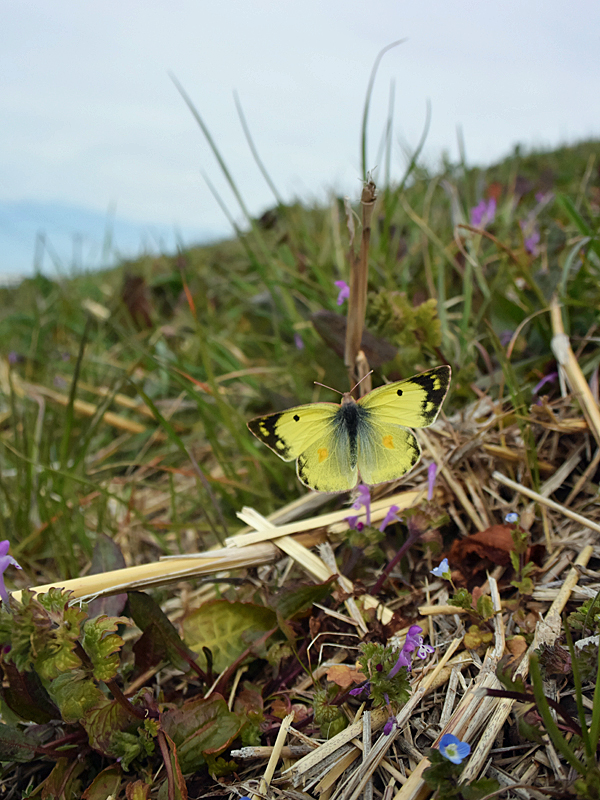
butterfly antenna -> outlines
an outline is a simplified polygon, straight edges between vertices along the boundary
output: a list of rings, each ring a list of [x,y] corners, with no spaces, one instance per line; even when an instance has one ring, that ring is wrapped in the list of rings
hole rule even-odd
[[[316,381],[315,380],[314,384],[329,389],[334,392],[339,394],[342,395],[343,393],[329,386]]]
[[[352,394],[357,387],[370,375],[374,372],[371,370],[367,373],[355,384],[350,393]]]

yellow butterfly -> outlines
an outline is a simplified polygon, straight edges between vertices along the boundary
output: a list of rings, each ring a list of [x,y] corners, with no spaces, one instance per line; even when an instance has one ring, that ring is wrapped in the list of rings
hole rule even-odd
[[[249,430],[286,462],[297,458],[297,475],[301,482],[311,489],[324,492],[340,492],[352,489],[360,477],[363,483],[371,485],[394,480],[409,471],[419,460],[421,453],[420,445],[410,428],[428,427],[436,420],[447,392],[451,374],[450,366],[440,366],[405,380],[382,386],[368,393],[356,402],[349,393],[344,394],[341,404],[322,402],[304,405],[250,420],[248,424]]]

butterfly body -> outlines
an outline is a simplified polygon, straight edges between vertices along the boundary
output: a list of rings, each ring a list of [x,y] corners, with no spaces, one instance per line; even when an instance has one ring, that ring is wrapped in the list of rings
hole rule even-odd
[[[331,492],[346,491],[354,487],[360,478],[365,484],[376,484],[396,479],[410,470],[420,459],[420,445],[410,428],[430,426],[436,419],[448,389],[451,367],[441,366],[405,380],[379,387],[356,402],[349,393],[343,395],[341,403],[313,403],[251,420],[248,424],[250,430],[286,462],[297,458],[297,474],[302,483],[316,491]]]

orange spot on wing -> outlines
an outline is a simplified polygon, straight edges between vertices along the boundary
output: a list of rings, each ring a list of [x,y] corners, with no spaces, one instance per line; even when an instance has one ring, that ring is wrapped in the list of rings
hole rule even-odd
[[[385,435],[382,440],[383,446],[387,448],[388,449],[394,449],[394,445],[393,436],[391,435]]]
[[[326,460],[329,454],[328,449],[329,448],[319,448],[318,451],[318,462],[321,463],[325,460]]]

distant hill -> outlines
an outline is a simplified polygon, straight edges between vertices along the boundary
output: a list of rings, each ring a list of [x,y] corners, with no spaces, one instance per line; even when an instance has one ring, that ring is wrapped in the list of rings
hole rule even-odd
[[[186,247],[211,240],[223,234],[228,227],[225,221],[221,232],[204,229],[175,229],[172,225],[138,222],[121,218],[110,211],[103,213],[88,208],[58,203],[46,203],[31,201],[2,201],[0,205],[0,276],[29,275],[37,268],[48,274],[64,273],[113,265],[124,258],[130,259],[149,253],[175,252],[178,243]]]

